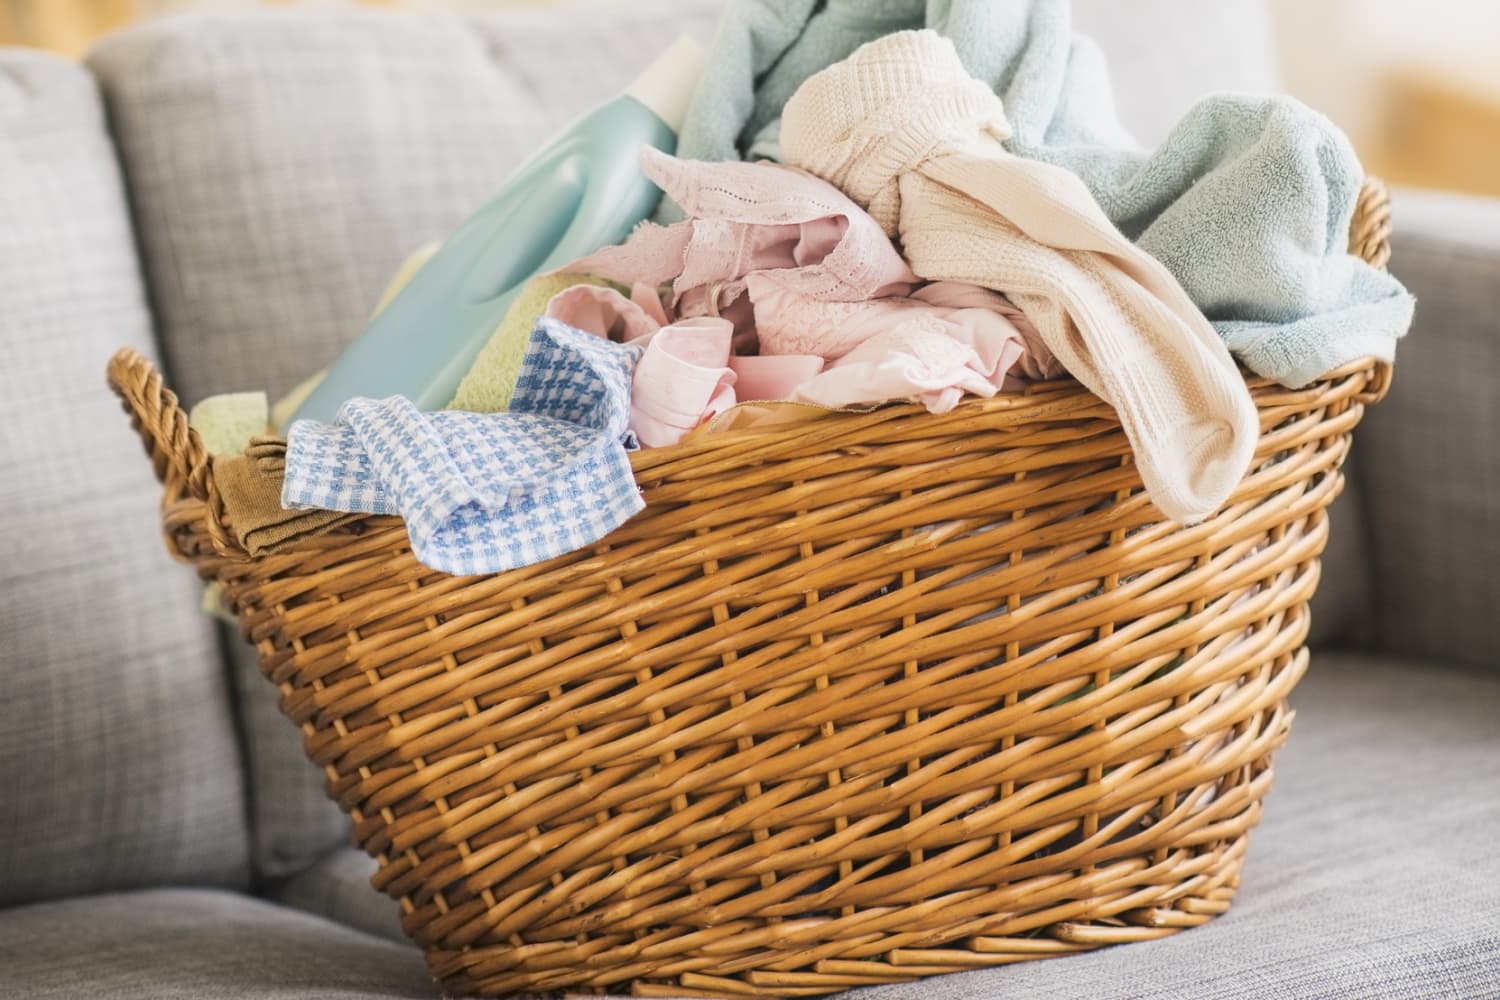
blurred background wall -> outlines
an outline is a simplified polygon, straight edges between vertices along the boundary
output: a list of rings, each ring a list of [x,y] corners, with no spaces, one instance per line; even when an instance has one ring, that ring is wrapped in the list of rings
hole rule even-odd
[[[1500,0],[1270,0],[1287,90],[1330,116],[1350,134],[1370,169],[1397,183],[1500,195]],[[256,0],[0,0],[0,44],[27,44],[77,56],[98,36],[136,19],[188,8],[250,3]],[[362,0],[368,4],[426,9],[480,9],[543,4],[552,0]],[[334,4],[355,0],[259,0],[268,3]]]
[[[1271,0],[1285,89],[1328,115],[1351,135],[1370,169],[1395,182],[1500,195],[1500,0]]]

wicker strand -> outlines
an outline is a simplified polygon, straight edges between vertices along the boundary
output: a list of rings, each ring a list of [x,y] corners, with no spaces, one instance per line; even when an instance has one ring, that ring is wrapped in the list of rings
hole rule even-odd
[[[1373,266],[1384,268],[1389,261],[1391,252],[1389,241],[1392,234],[1391,222],[1392,216],[1389,190],[1378,178],[1367,177],[1362,185],[1351,226],[1350,241],[1350,252],[1360,257]]]
[[[208,463],[206,450],[197,432],[191,427],[175,393],[166,386],[160,372],[143,354],[131,348],[122,348],[111,357],[107,370],[108,383],[123,402],[154,466],[158,478],[171,498],[186,494],[202,501],[208,496]]]
[[[183,528],[202,517],[206,525],[212,551],[222,556],[246,559],[246,555],[224,522],[222,504],[213,482],[209,456],[201,438],[191,424],[175,393],[165,385],[162,375],[149,359],[132,348],[121,348],[111,357],[107,369],[107,381],[126,409],[163,486],[164,538],[169,553],[180,560],[193,561],[195,552],[183,547]]]

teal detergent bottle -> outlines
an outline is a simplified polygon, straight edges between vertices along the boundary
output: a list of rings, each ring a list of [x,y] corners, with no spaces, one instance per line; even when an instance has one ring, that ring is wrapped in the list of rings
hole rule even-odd
[[[347,398],[403,395],[425,411],[442,409],[453,399],[460,382],[504,317],[521,286],[534,274],[556,269],[603,246],[618,243],[655,208],[661,192],[640,172],[638,152],[644,142],[670,154],[703,65],[702,47],[689,38],[679,39],[620,96],[577,121],[518,170],[495,196],[462,224],[341,356],[291,418],[330,422]]]

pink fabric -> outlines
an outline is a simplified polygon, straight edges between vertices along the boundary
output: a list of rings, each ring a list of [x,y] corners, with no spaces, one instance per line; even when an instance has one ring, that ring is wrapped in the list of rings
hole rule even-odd
[[[919,358],[931,352],[935,364],[952,357],[944,343],[951,340],[975,350],[977,373],[992,383],[990,395],[1011,368],[1029,356],[1028,377],[1043,378],[1059,367],[1019,311],[1000,295],[975,286],[944,282],[918,289],[907,297],[886,297],[857,302],[821,302],[787,289],[774,274],[751,274],[745,281],[754,304],[760,347],[764,353],[818,354],[831,359],[842,358],[874,337],[897,328],[908,329],[904,349]]]
[[[563,268],[564,272],[589,274],[626,284],[673,285],[674,303],[688,290],[736,280],[756,271],[791,270],[789,278],[802,293],[829,301],[854,301],[908,291],[918,281],[888,238],[868,214],[834,186],[803,171],[770,163],[683,161],[647,146],[641,151],[642,170],[682,207],[691,219],[666,227],[647,223],[638,227],[622,246],[606,247]]]
[[[732,327],[728,321],[704,317],[679,321],[650,333],[645,352],[637,366],[632,387],[631,426],[643,447],[658,447],[677,443],[689,431],[736,403],[735,373],[728,367]]]
[[[825,362],[821,357],[803,355],[731,356],[728,366],[738,375],[735,389],[738,402],[793,400],[799,388],[824,370]]]
[[[822,358],[801,356],[731,357],[733,325],[723,318],[691,317],[663,325],[666,315],[654,291],[638,284],[629,299],[613,288],[578,286],[561,291],[548,302],[545,314],[600,336],[646,347],[632,383],[631,426],[643,446],[654,447],[673,444],[699,425],[744,400],[789,400],[799,387],[824,369]]]
[[[631,301],[659,325],[666,325],[671,322],[666,312],[660,296],[655,287],[637,281],[631,288]]]
[[[945,318],[967,329],[978,331],[993,323],[1006,322],[1020,337],[1024,349],[1010,373],[1035,381],[1057,378],[1067,375],[1066,369],[1047,346],[1032,323],[1007,297],[984,287],[955,281],[935,281],[918,288],[911,296],[912,300],[947,311]],[[994,338],[996,334],[979,334]]]
[[[933,413],[950,411],[967,391],[986,398],[998,392],[995,378],[985,376],[986,362],[971,348],[935,329],[940,321],[925,316],[921,321],[900,324],[872,335],[819,375],[800,387],[793,400],[837,408],[873,404],[894,398],[912,398],[924,404]],[[1013,344],[1006,365],[1013,361],[1021,347]]]
[[[606,247],[561,270],[604,278],[633,287],[631,300],[612,290],[583,285],[563,292],[549,306],[548,315],[616,339],[636,340],[654,325],[669,329],[671,320],[711,317],[732,329],[727,367],[745,381],[735,391],[736,398],[800,400],[836,408],[915,398],[936,413],[951,409],[965,393],[993,396],[1012,373],[1035,379],[1057,376],[1062,370],[1024,315],[1001,294],[975,286],[946,281],[923,287],[874,218],[832,185],[806,172],[776,164],[680,160],[650,148],[642,151],[642,168],[691,218],[668,227],[643,223],[622,246]],[[687,431],[687,416],[676,408],[722,398],[704,391],[709,376],[657,360],[633,387],[646,410],[672,411],[661,426]],[[686,399],[654,378],[688,377],[693,388]],[[682,350],[686,334],[672,335],[669,350]],[[641,440],[668,436],[655,426]],[[654,289],[670,285],[664,306]]]
[[[559,292],[548,301],[544,314],[572,326],[618,342],[628,342],[648,336],[668,322],[656,295],[646,288],[644,296],[633,294],[628,300],[613,288],[589,285],[576,285]]]

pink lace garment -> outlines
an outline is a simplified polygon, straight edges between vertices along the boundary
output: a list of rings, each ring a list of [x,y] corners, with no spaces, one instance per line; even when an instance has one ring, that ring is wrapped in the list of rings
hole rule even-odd
[[[565,290],[549,304],[548,315],[617,340],[636,341],[683,320],[712,316],[729,323],[730,358],[710,369],[754,368],[754,380],[739,375],[727,384],[709,372],[689,374],[682,336],[663,337],[655,352],[679,352],[671,364],[644,361],[634,389],[645,411],[688,405],[679,387],[690,384],[704,420],[718,412],[731,389],[736,401],[775,397],[836,408],[903,399],[916,399],[936,413],[951,409],[966,392],[989,397],[1006,385],[1008,375],[1036,379],[1056,376],[1062,369],[1020,310],[997,292],[952,281],[922,286],[876,221],[838,189],[809,173],[776,164],[684,161],[648,148],[642,151],[643,168],[691,217],[667,228],[643,223],[622,246],[604,248],[561,269],[610,279],[633,289],[629,298],[611,289],[581,286]],[[662,439],[655,425],[642,438]]]

